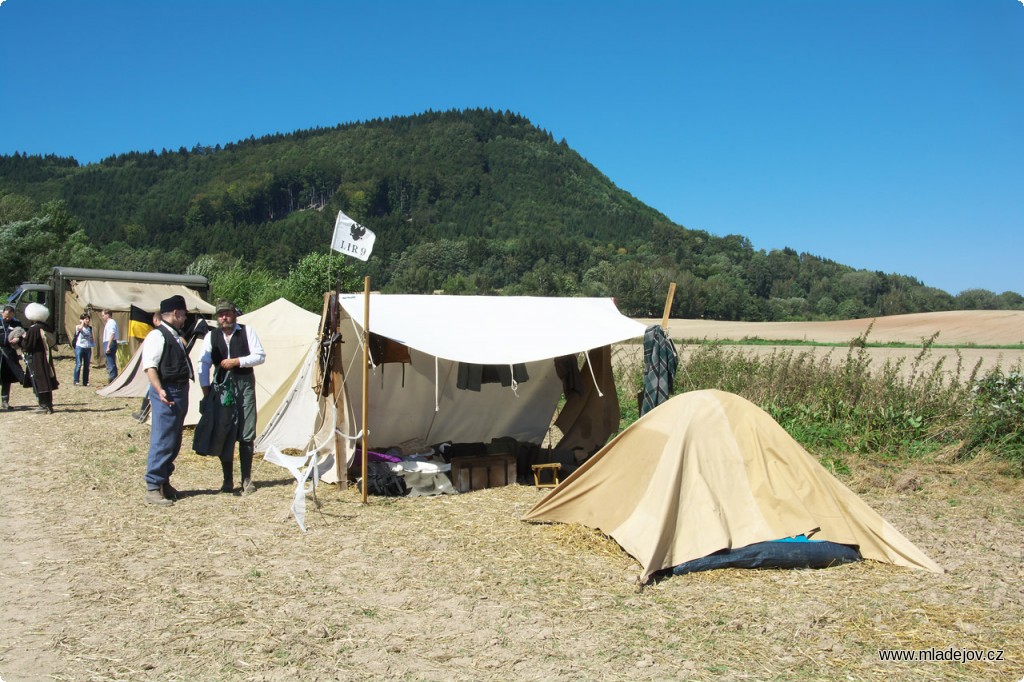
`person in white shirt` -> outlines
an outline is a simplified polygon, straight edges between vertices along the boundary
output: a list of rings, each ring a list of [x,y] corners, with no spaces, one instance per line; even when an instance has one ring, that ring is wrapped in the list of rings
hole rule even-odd
[[[169,482],[174,469],[174,461],[180,452],[184,422],[188,407],[189,382],[193,379],[193,370],[180,333],[187,319],[186,304],[182,296],[176,295],[160,302],[161,325],[147,334],[141,352],[141,366],[150,381],[149,396],[152,409],[150,440],[145,478],[147,488],[145,503],[161,506],[172,506],[179,495]]]
[[[104,309],[101,313],[104,323],[104,328],[102,341],[109,381],[113,381],[116,377],[118,373],[116,358],[119,330],[117,323],[112,316],[112,311],[108,309]]]
[[[233,302],[221,298],[216,307],[218,326],[204,337],[200,366],[199,381],[205,397],[209,395],[211,380],[220,383],[230,378],[234,386],[234,396],[241,481],[241,493],[248,494],[257,490],[251,476],[257,416],[254,367],[263,363],[266,357],[264,349],[256,333],[251,327],[237,323],[238,310]],[[223,471],[223,483],[220,492],[234,493],[233,472],[234,447],[220,457]]]

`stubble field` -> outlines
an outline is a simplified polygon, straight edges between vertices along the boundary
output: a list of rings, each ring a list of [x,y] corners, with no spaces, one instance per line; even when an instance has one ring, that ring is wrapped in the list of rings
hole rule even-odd
[[[936,575],[867,562],[819,571],[716,571],[637,586],[638,564],[602,535],[584,528],[522,523],[518,518],[544,495],[530,486],[513,486],[439,498],[372,499],[365,507],[354,490],[318,489],[319,509],[309,511],[305,535],[288,515],[294,482],[283,468],[257,463],[258,493],[246,497],[218,496],[219,464],[183,451],[173,482],[185,497],[169,510],[144,506],[142,478],[149,429],[129,417],[137,402],[97,397],[91,389],[71,387],[72,360],[65,348],[56,361],[63,387],[55,394],[56,415],[32,413],[30,392],[14,388],[14,411],[0,414],[4,437],[0,449],[0,677],[4,680],[158,680],[425,679],[429,680],[678,679],[1020,680],[1024,673],[1024,481],[989,456],[962,463],[903,464],[851,455],[848,485],[948,571]],[[932,656],[1001,656],[1002,660],[882,662],[882,649],[926,650]],[[975,343],[992,343],[981,318],[974,318]],[[672,322],[673,338],[705,336]],[[1007,334],[1024,332],[1020,316]],[[1012,362],[1007,352],[992,361]]]

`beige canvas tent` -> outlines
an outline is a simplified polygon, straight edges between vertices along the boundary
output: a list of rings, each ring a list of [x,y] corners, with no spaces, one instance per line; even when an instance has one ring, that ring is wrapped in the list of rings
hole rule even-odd
[[[609,344],[643,336],[644,326],[620,314],[611,299],[394,295],[370,295],[370,330],[374,336],[396,344],[406,351],[405,362],[375,364],[368,372],[368,438],[371,451],[402,443],[485,442],[508,436],[522,442],[540,443],[547,433],[564,388],[554,359],[564,357],[582,361],[581,392],[570,397],[560,426],[568,441],[562,447],[584,446],[599,439],[602,444],[618,426],[618,405],[610,364]],[[362,352],[364,296],[337,294],[338,320],[323,348],[334,345],[333,375],[310,357],[255,444],[258,451],[299,449],[305,458],[324,461],[337,450],[339,467],[321,478],[330,483],[338,480],[351,463],[362,429]],[[506,386],[487,382],[474,391],[459,388],[459,368],[466,363],[493,366],[523,365],[529,378]],[[338,382],[330,397],[322,398],[311,387],[326,381]]]
[[[263,307],[239,317],[238,321],[253,328],[258,335],[267,355],[266,362],[256,368],[257,434],[261,433],[280,406],[288,388],[294,383],[308,358],[315,343],[320,316],[303,309],[282,298]],[[106,397],[143,397],[148,390],[149,383],[144,373],[139,371],[140,349],[114,382],[96,392]],[[199,422],[199,402],[203,395],[197,381],[190,390],[189,407],[185,423],[190,426]],[[198,372],[202,343],[197,341],[191,352],[191,361]]]
[[[526,514],[524,520],[578,523],[604,531],[640,562],[644,581],[654,573],[722,550],[802,535],[815,539],[856,546],[863,558],[941,573],[942,569],[827,471],[764,411],[741,397],[714,389],[681,394],[654,409],[621,433]]]
[[[65,332],[70,340],[74,335],[74,328],[82,311],[89,310],[94,313],[93,324],[102,331],[102,322],[97,314],[104,309],[110,309],[120,331],[120,342],[128,341],[129,306],[133,305],[150,312],[157,311],[161,301],[175,295],[184,296],[188,312],[211,316],[215,311],[214,306],[202,299],[196,291],[183,285],[117,281],[73,281],[71,288],[65,293],[64,304],[66,308],[64,319],[67,328]],[[103,353],[96,353],[102,358]]]

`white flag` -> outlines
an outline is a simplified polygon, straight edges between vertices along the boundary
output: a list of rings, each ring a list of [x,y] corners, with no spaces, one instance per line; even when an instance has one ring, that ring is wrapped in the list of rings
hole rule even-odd
[[[367,262],[375,242],[375,234],[369,229],[351,219],[341,211],[339,211],[336,222],[331,245],[332,249]]]

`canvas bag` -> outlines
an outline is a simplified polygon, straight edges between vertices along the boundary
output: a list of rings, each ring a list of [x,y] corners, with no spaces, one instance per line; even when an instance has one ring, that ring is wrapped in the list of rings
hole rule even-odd
[[[193,438],[193,450],[199,455],[219,457],[233,452],[239,427],[235,405],[235,388],[232,374],[228,371],[223,382],[211,382],[209,394],[200,401],[200,419],[196,426]]]

